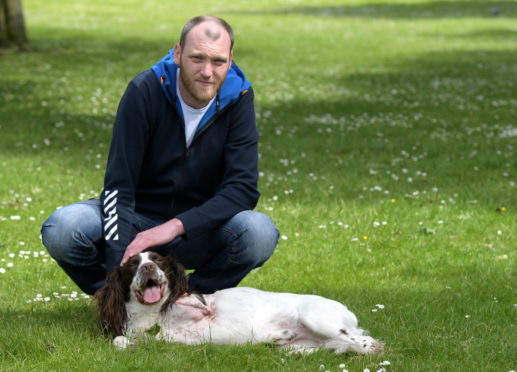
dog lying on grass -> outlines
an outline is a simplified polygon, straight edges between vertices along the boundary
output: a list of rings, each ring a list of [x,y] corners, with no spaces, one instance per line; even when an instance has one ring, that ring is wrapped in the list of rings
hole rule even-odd
[[[364,330],[359,328],[356,316],[341,303],[318,296],[267,292],[251,288],[240,287],[221,290],[211,294],[199,294],[188,291],[187,280],[183,267],[175,259],[152,252],[145,252],[130,258],[125,265],[114,269],[107,279],[105,286],[95,294],[101,327],[114,337],[113,344],[119,349],[125,349],[152,328],[160,326],[156,339],[187,344],[199,344],[203,343],[226,344],[264,343],[277,345],[296,353],[310,353],[320,347],[332,350],[337,354],[351,352],[362,354],[373,354],[382,352],[384,344],[365,334]]]

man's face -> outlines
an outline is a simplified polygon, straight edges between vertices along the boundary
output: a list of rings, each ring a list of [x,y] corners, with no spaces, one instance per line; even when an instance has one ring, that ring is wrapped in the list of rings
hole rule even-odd
[[[214,98],[224,81],[232,61],[231,44],[230,39],[226,31],[220,26],[212,22],[204,22],[194,27],[188,34],[183,48],[177,43],[174,53],[174,62],[180,66],[180,78],[179,87],[182,98],[190,107],[199,108],[205,107],[212,98]]]

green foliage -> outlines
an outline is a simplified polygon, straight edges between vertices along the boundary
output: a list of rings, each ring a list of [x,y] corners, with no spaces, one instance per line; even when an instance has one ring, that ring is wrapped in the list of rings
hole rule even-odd
[[[24,2],[32,51],[0,58],[0,370],[12,371],[128,371],[137,370],[198,371],[340,371],[343,362],[349,371],[378,370],[382,361],[390,361],[387,371],[507,371],[517,369],[517,300],[516,281],[517,197],[516,128],[517,106],[517,45],[514,38],[517,7],[513,1],[360,0],[346,1],[201,1],[195,2],[98,0]],[[116,352],[96,327],[90,303],[45,252],[39,238],[39,226],[56,207],[99,195],[117,103],[129,79],[161,58],[174,43],[185,20],[202,12],[222,16],[233,25],[236,33],[235,59],[254,84],[261,141],[261,200],[258,208],[273,217],[283,236],[271,261],[248,276],[242,284],[269,290],[319,294],[344,302],[356,313],[364,327],[387,344],[384,356],[338,356],[322,351],[300,359],[268,346],[189,346],[147,342],[128,352]]]

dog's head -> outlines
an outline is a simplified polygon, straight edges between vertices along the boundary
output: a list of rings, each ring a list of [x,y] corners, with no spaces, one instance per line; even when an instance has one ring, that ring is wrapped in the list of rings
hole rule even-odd
[[[126,303],[137,302],[143,305],[154,306],[161,306],[161,311],[165,311],[169,305],[173,303],[182,295],[187,292],[187,282],[183,267],[177,260],[169,256],[164,257],[154,252],[144,252],[130,258],[123,266],[114,268],[107,278],[105,286],[98,290],[94,296],[98,303],[98,311],[100,323],[104,331],[115,336],[123,334],[127,318]]]

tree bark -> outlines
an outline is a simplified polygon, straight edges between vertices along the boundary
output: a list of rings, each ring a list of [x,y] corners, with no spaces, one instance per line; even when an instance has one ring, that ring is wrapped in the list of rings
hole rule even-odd
[[[21,0],[0,0],[0,46],[9,47],[15,47],[20,50],[27,50],[29,46],[25,26],[23,10]]]

